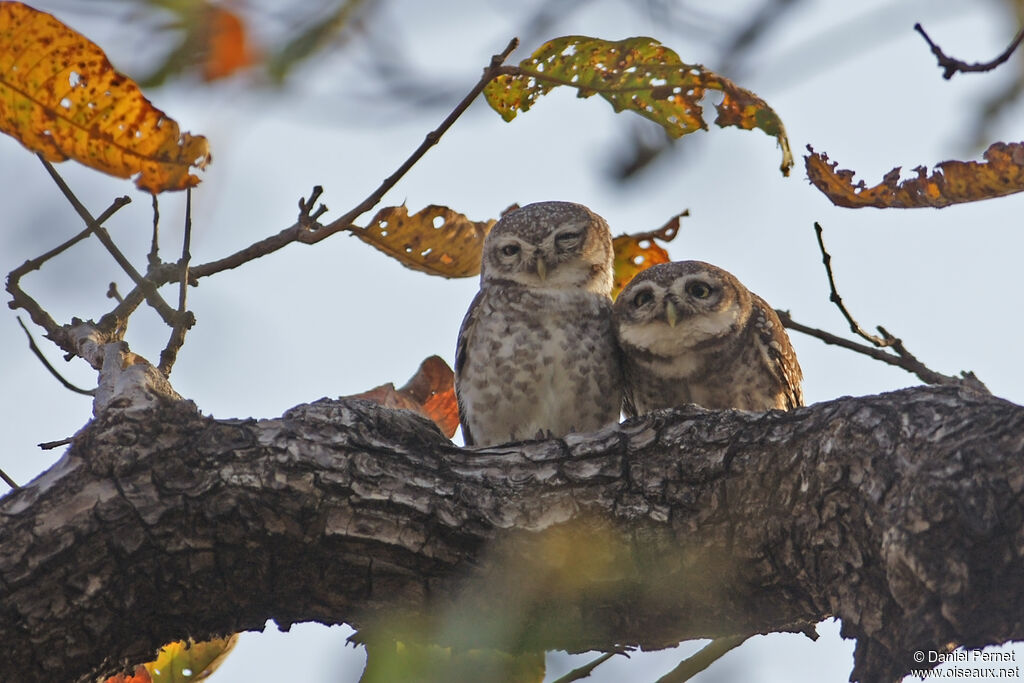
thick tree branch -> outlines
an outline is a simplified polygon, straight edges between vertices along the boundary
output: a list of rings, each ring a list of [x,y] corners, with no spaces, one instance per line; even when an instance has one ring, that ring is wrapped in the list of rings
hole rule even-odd
[[[128,411],[114,398],[51,470],[0,502],[0,636],[5,643],[0,679],[84,681],[125,663],[145,660],[165,641],[261,628],[268,617],[285,626],[296,621],[346,622],[368,632],[412,633],[457,646],[494,646],[575,650],[668,647],[684,639],[765,632],[834,615],[843,619],[843,635],[858,639],[853,677],[862,681],[893,681],[914,666],[913,652],[1023,639],[1024,567],[1019,539],[1024,530],[1024,408],[958,387],[929,387],[858,399],[846,398],[784,413],[708,412],[695,407],[654,413],[593,434],[476,450],[459,449],[419,416],[356,400],[315,402],[270,420],[213,420],[182,400],[159,399]]]

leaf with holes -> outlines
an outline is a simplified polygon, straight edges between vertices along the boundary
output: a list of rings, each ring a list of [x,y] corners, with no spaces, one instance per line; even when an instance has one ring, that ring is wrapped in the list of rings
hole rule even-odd
[[[412,269],[449,278],[469,277],[479,274],[483,241],[495,221],[474,222],[463,215],[443,206],[430,205],[410,217],[406,206],[388,207],[381,210],[366,228],[352,228],[352,234]]]
[[[453,436],[459,424],[458,411],[454,388],[454,373],[444,360],[435,355],[424,360],[413,377],[401,389],[395,389],[393,382],[382,385],[363,393],[345,397],[370,400],[388,407],[414,411],[434,421],[445,435],[449,438]]]
[[[1024,143],[998,143],[991,145],[983,154],[984,162],[947,161],[936,164],[934,172],[929,176],[927,168],[920,166],[914,169],[918,176],[900,182],[900,166],[890,170],[878,185],[867,187],[863,180],[853,184],[854,171],[837,168],[838,162],[831,162],[825,153],[817,153],[808,145],[809,154],[804,158],[809,180],[836,205],[849,208],[873,207],[878,208],[942,208],[951,205],[998,197],[1024,191]]]
[[[62,161],[71,158],[93,168],[122,178],[137,174],[136,186],[152,193],[195,186],[200,179],[189,171],[192,167],[203,168],[211,160],[206,138],[180,132],[178,124],[150,103],[131,79],[116,71],[100,48],[47,13],[38,11],[19,2],[1,2],[0,7],[0,129],[50,161]]]
[[[786,176],[794,163],[783,124],[775,112],[759,97],[701,66],[683,63],[675,52],[651,38],[637,37],[615,42],[582,36],[566,36],[549,41],[517,66],[507,67],[486,86],[484,93],[489,104],[508,122],[520,111],[528,111],[538,98],[559,85],[577,88],[579,98],[598,94],[611,103],[616,112],[630,110],[658,123],[672,136],[677,138],[697,130],[707,129],[700,102],[708,90],[718,90],[723,95],[715,122],[720,127],[735,126],[748,130],[756,128],[776,138],[783,152],[781,170]]]
[[[659,240],[666,243],[672,241],[678,233],[681,218],[689,215],[687,210],[671,218],[661,229],[642,233],[620,235],[613,239],[614,261],[614,269],[612,298],[615,299],[624,287],[640,272],[656,264],[669,262],[670,258],[666,250],[654,240]]]

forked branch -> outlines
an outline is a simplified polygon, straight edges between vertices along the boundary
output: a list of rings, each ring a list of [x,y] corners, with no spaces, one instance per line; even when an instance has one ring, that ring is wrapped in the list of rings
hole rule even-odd
[[[962,385],[989,394],[987,387],[971,372],[962,372],[960,377],[948,376],[930,369],[908,350],[900,339],[894,336],[882,326],[876,326],[881,336],[870,334],[859,324],[846,307],[838,291],[831,265],[831,256],[826,249],[823,239],[823,229],[816,221],[814,227],[830,289],[830,300],[835,304],[849,324],[851,331],[873,344],[869,346],[840,337],[831,333],[796,322],[787,311],[775,309],[784,327],[818,338],[827,344],[836,345],[901,368],[915,375],[925,383],[936,385]],[[892,353],[883,349],[892,348]]]

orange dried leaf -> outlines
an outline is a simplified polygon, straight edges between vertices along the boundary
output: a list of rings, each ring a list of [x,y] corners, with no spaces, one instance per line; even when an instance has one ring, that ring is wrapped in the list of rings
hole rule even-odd
[[[207,45],[207,53],[203,68],[203,78],[208,82],[229,76],[240,69],[250,65],[256,60],[254,51],[250,48],[244,23],[235,13],[216,5],[211,5],[206,14],[205,26]]]
[[[748,130],[757,128],[776,138],[783,152],[781,170],[786,176],[794,163],[783,124],[775,112],[760,97],[701,66],[683,63],[675,52],[651,38],[637,37],[615,42],[582,36],[566,36],[549,41],[511,71],[495,77],[483,90],[488,103],[508,122],[520,111],[528,111],[537,99],[559,85],[577,88],[579,98],[598,94],[609,102],[616,111],[631,110],[659,124],[674,138],[707,128],[700,103],[708,90],[719,90],[723,96],[715,123],[720,127],[735,126]]]
[[[134,673],[130,675],[122,673],[108,678],[105,683],[152,683],[152,679],[149,674],[148,670],[143,665],[135,666]]]
[[[90,167],[122,178],[138,174],[135,182],[139,188],[154,193],[197,185],[199,178],[189,172],[191,167],[202,168],[211,160],[206,138],[180,132],[178,124],[150,103],[131,79],[116,71],[100,48],[47,13],[38,11],[19,2],[1,2],[0,7],[0,129],[52,162],[72,158]]]
[[[640,272],[656,264],[670,262],[669,254],[654,240],[665,242],[672,241],[678,233],[681,217],[688,216],[688,210],[670,219],[662,228],[650,232],[620,235],[613,239],[614,259],[614,269],[612,299],[616,298],[623,288]]]
[[[449,439],[453,436],[459,424],[457,404],[454,388],[454,373],[444,360],[435,355],[424,360],[413,377],[401,389],[396,389],[393,383],[388,383],[362,393],[345,397],[369,400],[391,408],[410,410],[433,420]]]
[[[381,210],[366,228],[351,230],[354,235],[412,269],[449,278],[470,277],[479,274],[483,240],[495,221],[474,222],[463,215],[443,206],[430,205],[410,217],[406,206],[388,207]]]
[[[200,642],[180,641],[165,645],[160,651],[156,660],[143,665],[154,683],[184,683],[204,680],[215,671],[234,647],[238,638],[238,634],[234,634],[229,637]]]
[[[984,162],[947,161],[936,164],[934,171],[930,176],[923,165],[916,168],[917,177],[900,182],[901,167],[897,167],[885,174],[881,183],[868,188],[863,180],[853,184],[854,171],[837,169],[838,163],[829,161],[827,154],[817,153],[808,145],[809,154],[804,158],[809,180],[836,205],[849,208],[875,207],[880,208],[918,208],[925,207],[942,208],[951,205],[998,197],[1024,191],[1024,143],[998,143],[991,145],[983,154]]]

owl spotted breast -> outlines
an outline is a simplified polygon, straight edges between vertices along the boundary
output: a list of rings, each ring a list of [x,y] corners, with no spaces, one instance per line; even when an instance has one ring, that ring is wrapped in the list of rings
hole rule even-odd
[[[708,409],[737,409],[755,411],[794,408],[803,405],[802,372],[786,332],[773,309],[727,271],[697,260],[656,265],[640,273],[621,293],[614,304],[616,331],[623,354],[624,390],[623,410],[629,417],[659,408],[695,403]]]
[[[606,221],[580,204],[550,201],[531,204],[509,212],[496,223],[484,242],[480,289],[462,322],[456,350],[455,381],[461,423],[466,445],[488,445],[547,436],[592,431],[618,420],[621,400],[621,369],[611,316],[612,240]]]

